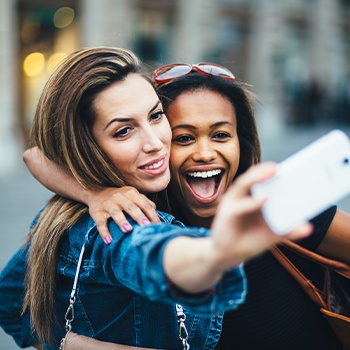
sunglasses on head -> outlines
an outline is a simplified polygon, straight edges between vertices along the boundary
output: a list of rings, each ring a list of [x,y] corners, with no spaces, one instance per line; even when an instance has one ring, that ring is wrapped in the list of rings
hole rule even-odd
[[[218,76],[231,81],[235,81],[235,77],[231,71],[224,67],[213,63],[203,62],[194,65],[182,63],[177,63],[164,65],[157,69],[153,73],[153,81],[159,85],[167,83],[177,78],[190,74],[195,71],[200,74],[210,76]]]

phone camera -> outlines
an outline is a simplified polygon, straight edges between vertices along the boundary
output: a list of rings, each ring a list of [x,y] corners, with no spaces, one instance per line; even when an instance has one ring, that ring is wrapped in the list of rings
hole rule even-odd
[[[348,159],[347,157],[343,159],[343,164],[345,165],[349,164],[350,161],[349,158]]]

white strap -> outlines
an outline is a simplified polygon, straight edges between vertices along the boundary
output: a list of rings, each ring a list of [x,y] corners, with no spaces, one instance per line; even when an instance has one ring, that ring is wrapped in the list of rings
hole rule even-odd
[[[74,319],[74,309],[75,297],[79,275],[83,258],[83,256],[85,249],[85,243],[82,247],[79,258],[76,271],[72,290],[70,298],[70,304],[68,308],[65,316],[66,322],[66,327],[67,335],[71,328],[71,324]],[[184,321],[186,320],[186,316],[182,307],[180,304],[176,304],[176,309],[179,325],[179,337],[183,345],[182,349],[188,350],[190,347],[187,341],[188,337],[188,333]],[[61,341],[60,350],[63,347],[64,337]]]
[[[81,267],[82,260],[85,249],[85,243],[82,247],[79,258],[77,266],[77,268],[75,276],[72,290],[71,295],[71,299],[74,298],[76,291],[76,289],[78,281],[80,271]]]

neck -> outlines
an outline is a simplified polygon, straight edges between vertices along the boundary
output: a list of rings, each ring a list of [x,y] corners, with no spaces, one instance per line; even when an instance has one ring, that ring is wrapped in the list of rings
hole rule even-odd
[[[188,226],[199,227],[210,228],[213,220],[213,216],[207,217],[202,217],[194,214],[188,211],[185,212],[181,210],[181,211],[176,214],[175,217],[184,223]]]
[[[210,228],[213,220],[213,217],[204,217],[192,216],[192,217],[188,219],[189,225],[192,226],[208,228]]]
[[[212,216],[206,217],[202,217],[194,214],[187,209],[177,204],[183,200],[181,197],[178,202],[175,200],[176,196],[168,189],[163,191],[158,194],[154,200],[158,209],[172,214],[178,220],[182,222],[187,226],[198,227],[210,228],[214,217]]]

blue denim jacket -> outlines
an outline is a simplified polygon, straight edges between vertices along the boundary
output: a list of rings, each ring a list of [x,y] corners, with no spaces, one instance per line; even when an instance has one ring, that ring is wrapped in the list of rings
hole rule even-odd
[[[60,340],[65,334],[65,323],[64,316],[68,306],[78,259],[83,244],[85,244],[85,251],[79,277],[78,293],[74,308],[75,316],[72,326],[72,331],[102,340],[131,345],[167,349],[178,349],[182,347],[179,338],[175,304],[180,303],[185,309],[186,319],[185,323],[189,334],[188,341],[192,349],[214,349],[220,335],[222,320],[222,312],[235,308],[245,300],[246,290],[246,280],[242,266],[228,271],[220,282],[212,289],[198,295],[187,294],[176,289],[167,279],[162,267],[162,255],[168,241],[180,235],[196,237],[209,235],[210,231],[202,228],[186,228],[169,214],[159,213],[161,219],[164,223],[159,225],[155,224],[141,227],[135,224],[132,234],[124,234],[113,221],[109,221],[109,229],[113,237],[113,242],[107,246],[99,236],[95,224],[88,215],[75,224],[62,241],[58,265],[58,279],[55,309],[58,323],[55,331],[58,342],[44,348],[57,350]],[[6,332],[13,336],[19,346],[29,346],[36,342],[36,337],[30,334],[28,314],[20,317],[24,286],[23,280],[27,249],[16,253],[0,275],[0,324]]]

